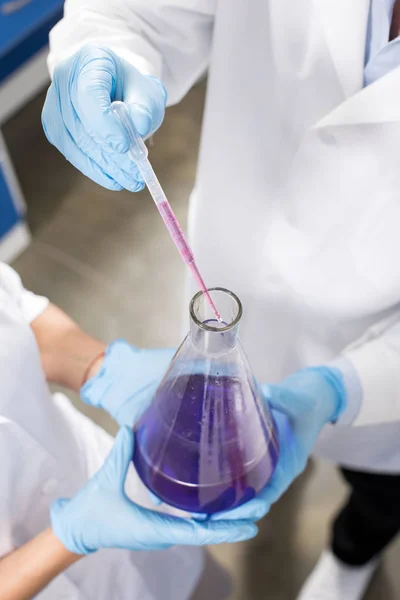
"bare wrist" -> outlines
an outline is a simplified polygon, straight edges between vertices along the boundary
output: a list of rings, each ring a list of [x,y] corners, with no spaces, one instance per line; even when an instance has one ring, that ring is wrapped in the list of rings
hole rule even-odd
[[[105,356],[105,350],[104,350],[94,356],[89,362],[85,370],[82,378],[81,387],[91,378],[98,374],[104,362]]]

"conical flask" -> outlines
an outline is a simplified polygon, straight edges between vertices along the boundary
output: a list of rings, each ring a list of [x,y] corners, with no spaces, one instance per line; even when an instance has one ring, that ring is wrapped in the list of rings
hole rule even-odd
[[[149,407],[135,426],[136,438],[133,460],[137,471],[145,485],[164,502],[176,508],[191,512],[209,514],[233,508],[253,498],[267,483],[275,468],[279,453],[279,443],[275,425],[270,409],[261,402],[258,387],[238,338],[238,329],[242,314],[242,306],[236,295],[222,288],[213,288],[210,293],[223,318],[222,324],[216,320],[201,291],[190,302],[190,331],[175,355]]]

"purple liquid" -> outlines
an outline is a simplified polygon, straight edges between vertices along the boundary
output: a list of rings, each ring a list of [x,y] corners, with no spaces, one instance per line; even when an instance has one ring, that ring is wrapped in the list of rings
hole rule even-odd
[[[136,440],[133,460],[138,473],[147,487],[164,502],[186,511],[210,514],[233,508],[253,498],[267,483],[275,469],[279,453],[279,447],[272,415],[262,413],[249,383],[228,377],[209,377],[205,379],[204,375],[196,374],[177,378],[172,386],[166,382],[158,392],[157,396],[136,427]]]

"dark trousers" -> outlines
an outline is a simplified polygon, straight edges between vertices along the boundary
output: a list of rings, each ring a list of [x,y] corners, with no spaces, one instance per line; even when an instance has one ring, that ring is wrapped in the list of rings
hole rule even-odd
[[[398,533],[400,529],[400,475],[385,475],[360,472],[341,468],[341,473],[350,486],[351,490],[348,500],[335,519],[333,525],[331,547],[334,553],[342,562],[355,566],[363,565],[374,557],[380,554]]]

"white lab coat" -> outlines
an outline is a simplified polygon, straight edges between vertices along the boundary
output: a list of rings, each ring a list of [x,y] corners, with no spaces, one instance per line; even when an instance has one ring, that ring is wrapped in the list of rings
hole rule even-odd
[[[190,207],[189,232],[197,261],[208,285],[220,285],[234,290],[243,301],[245,313],[240,335],[258,379],[273,383],[301,367],[328,362],[344,354],[352,361],[363,387],[364,404],[356,422],[360,427],[327,427],[319,443],[319,453],[350,467],[387,472],[400,472],[400,421],[400,375],[400,343],[399,326],[400,278],[397,258],[400,254],[400,67],[363,89],[363,72],[369,0],[116,0],[66,0],[66,16],[51,34],[50,69],[89,40],[105,43],[145,72],[160,76],[166,85],[171,103],[179,101],[200,74],[210,64],[208,88],[198,173]]]
[[[0,557],[24,544],[50,525],[49,508],[52,501],[60,497],[70,497],[77,492],[102,464],[112,445],[112,438],[74,408],[63,394],[51,395],[45,380],[35,339],[28,323],[40,314],[47,305],[47,300],[24,290],[16,273],[9,267],[0,263],[0,378],[1,382],[0,409]],[[56,578],[37,598],[45,600],[188,600],[202,569],[202,554],[200,549],[179,547],[164,551],[131,553],[117,550],[104,550],[87,557]],[[148,503],[145,491],[132,467],[128,477],[127,493],[142,504]]]

